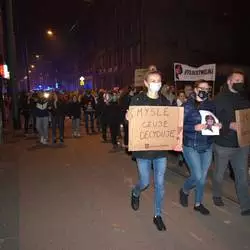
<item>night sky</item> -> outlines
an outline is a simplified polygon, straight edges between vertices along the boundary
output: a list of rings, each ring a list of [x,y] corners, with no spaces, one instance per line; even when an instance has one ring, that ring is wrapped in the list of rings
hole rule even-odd
[[[38,53],[55,56],[53,53],[61,54],[62,51],[67,52],[67,58],[72,57],[77,54],[80,55],[84,49],[84,45],[90,42],[93,29],[90,19],[93,21],[94,17],[91,14],[91,6],[87,2],[90,0],[73,0],[69,1],[49,0],[15,0],[15,8],[17,44],[20,59],[20,51],[22,51],[22,45],[26,39],[30,53]],[[235,60],[250,64],[249,59],[250,52],[249,41],[249,36],[246,31],[249,27],[250,20],[246,1],[240,0],[236,1],[234,0],[222,1],[208,0],[214,2],[217,6],[214,11],[222,15],[229,15],[229,18],[234,25],[232,27],[232,37],[235,41],[235,50],[237,50]],[[57,45],[55,46],[47,40],[45,33],[49,27],[57,33]],[[200,1],[193,0],[188,4],[200,5]],[[71,28],[77,21],[77,25],[73,32],[69,32]],[[183,1],[179,0],[180,4]]]

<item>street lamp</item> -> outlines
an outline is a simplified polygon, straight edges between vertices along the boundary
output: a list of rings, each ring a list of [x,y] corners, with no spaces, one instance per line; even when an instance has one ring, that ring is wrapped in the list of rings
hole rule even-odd
[[[47,35],[51,37],[54,35],[53,31],[51,30],[47,30]]]
[[[31,67],[33,70],[35,67],[35,65],[32,64]]]
[[[41,56],[37,54],[36,56],[35,54],[36,59],[39,59],[40,57]]]

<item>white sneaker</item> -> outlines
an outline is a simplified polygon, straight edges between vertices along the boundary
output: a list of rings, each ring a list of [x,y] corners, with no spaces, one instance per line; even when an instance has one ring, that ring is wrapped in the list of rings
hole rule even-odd
[[[80,137],[81,136],[79,131],[77,134],[77,137]]]
[[[45,137],[43,140],[43,144],[46,145],[48,144],[48,141]]]
[[[44,137],[42,135],[40,138],[40,143],[43,144],[44,142]]]

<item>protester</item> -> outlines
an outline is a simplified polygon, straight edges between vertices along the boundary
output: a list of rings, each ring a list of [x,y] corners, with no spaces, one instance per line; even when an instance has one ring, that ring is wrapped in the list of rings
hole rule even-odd
[[[64,141],[64,127],[65,115],[67,114],[67,110],[66,103],[63,99],[62,95],[61,97],[60,95],[59,98],[57,93],[54,93],[52,97],[51,110],[52,130],[52,143],[56,143],[56,131],[58,127],[59,129],[59,133],[60,143],[63,143]]]
[[[167,230],[161,216],[163,204],[165,176],[167,161],[166,151],[159,151],[143,151],[133,152],[133,156],[136,160],[139,174],[139,181],[133,189],[131,195],[131,205],[133,210],[139,210],[140,196],[141,192],[146,189],[149,185],[150,181],[150,177],[151,167],[153,164],[154,176],[155,193],[154,210],[154,215],[153,222],[156,226],[159,231]],[[170,105],[169,101],[159,93],[162,85],[162,80],[161,73],[157,71],[150,71],[146,74],[144,83],[147,88],[147,93],[141,93],[136,96],[132,98],[130,105],[133,106],[163,106]],[[129,121],[129,113],[127,113],[127,117]]]
[[[48,127],[49,115],[48,108],[49,110],[48,96],[41,92],[38,94],[38,98],[37,100],[35,109],[36,121],[36,125],[38,133],[39,133],[40,139],[41,144],[48,144]]]
[[[224,203],[222,199],[222,184],[225,171],[228,166],[228,162],[230,162],[235,175],[235,182],[237,194],[241,209],[241,215],[250,215],[250,202],[248,184],[248,164],[249,146],[241,147],[239,144],[237,136],[237,129],[239,125],[236,121],[235,111],[250,108],[250,103],[244,95],[245,77],[244,73],[241,71],[233,71],[228,77],[224,90],[215,98],[216,114],[218,118],[222,123],[223,127],[219,136],[216,138],[214,150],[215,162],[215,166],[213,182],[213,201],[216,206],[224,206]]]
[[[207,175],[207,173],[212,161],[212,149],[213,137],[209,136],[202,135],[202,130],[206,129],[207,125],[201,123],[201,115],[199,111],[202,110],[211,111],[209,112],[215,113],[215,107],[213,103],[208,100],[209,90],[209,85],[206,81],[202,80],[195,83],[194,90],[194,95],[190,97],[184,105],[184,131],[183,135],[184,141],[183,153],[186,163],[187,163],[191,173],[190,177],[186,180],[183,186],[180,191],[180,202],[183,207],[188,207],[188,200],[189,192],[195,187],[195,197],[194,210],[204,215],[208,215],[210,213],[208,209],[203,205],[203,197],[205,182]],[[216,124],[216,125],[220,127],[220,124]]]
[[[80,127],[81,119],[80,121],[81,115],[81,104],[78,99],[76,95],[74,95],[70,104],[69,109],[69,115],[72,120],[72,136],[75,137],[80,137]]]

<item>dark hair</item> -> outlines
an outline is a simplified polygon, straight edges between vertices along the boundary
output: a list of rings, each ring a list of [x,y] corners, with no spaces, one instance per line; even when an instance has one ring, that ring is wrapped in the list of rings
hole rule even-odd
[[[208,82],[206,80],[202,79],[199,80],[194,83],[194,88],[198,88],[201,83],[207,83],[208,85]]]
[[[235,74],[239,74],[242,75],[245,79],[245,74],[243,70],[239,69],[233,69],[228,76],[227,79],[228,80]]]
[[[215,118],[211,115],[206,115],[205,118],[206,121],[211,120],[213,120],[215,123]]]
[[[154,75],[155,75],[155,74],[160,76],[162,79],[162,73],[160,71],[156,70],[151,70],[153,71],[149,71],[145,74],[144,79],[145,80],[147,81],[149,76]]]
[[[178,94],[178,97],[182,92],[185,96],[185,91],[183,90],[179,90],[177,94]]]

